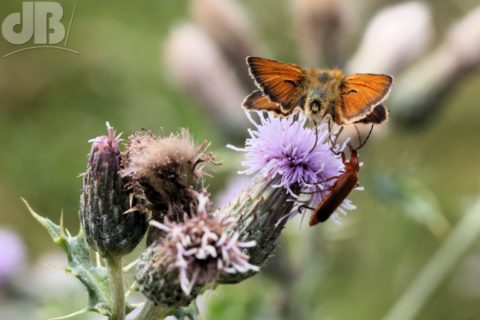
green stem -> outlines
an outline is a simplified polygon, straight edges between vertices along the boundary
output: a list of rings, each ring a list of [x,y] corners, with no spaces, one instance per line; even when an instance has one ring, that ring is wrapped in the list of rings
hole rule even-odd
[[[418,314],[433,292],[465,253],[475,241],[480,233],[480,201],[474,205],[470,211],[465,214],[458,224],[454,228],[420,273],[384,318],[384,320],[408,320],[415,319]]]
[[[110,320],[125,320],[125,300],[123,278],[122,274],[121,257],[110,257],[106,258],[107,266],[109,274],[110,281],[112,289],[113,297],[112,315]]]
[[[162,320],[172,312],[172,309],[166,308],[161,306],[157,306],[152,302],[149,300],[147,300],[141,312],[135,319],[136,320]]]

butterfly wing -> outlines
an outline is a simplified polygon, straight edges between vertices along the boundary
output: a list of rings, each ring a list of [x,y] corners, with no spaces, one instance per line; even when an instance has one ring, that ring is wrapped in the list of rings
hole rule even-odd
[[[337,115],[336,119],[341,119],[345,123],[351,123],[360,121],[369,115],[374,109],[378,105],[386,98],[390,90],[393,80],[392,76],[379,74],[354,74],[346,77],[342,82],[340,88],[340,93],[342,97],[340,106],[336,108]]]
[[[242,107],[249,111],[255,110],[258,111],[270,111],[280,116],[285,116],[288,114],[283,113],[281,106],[277,103],[271,101],[268,96],[264,95],[260,90],[256,90],[246,97],[242,103]]]
[[[355,123],[374,124],[378,124],[382,123],[388,119],[389,112],[387,108],[382,104],[380,104],[375,107],[371,113],[370,113],[365,117],[360,120],[355,122]]]
[[[247,57],[247,63],[249,67],[250,74],[263,94],[267,96],[271,102],[277,103],[281,106],[283,114],[290,114],[298,106],[300,98],[304,92],[307,81],[305,71],[300,67],[296,65],[283,63],[277,61],[256,57]]]

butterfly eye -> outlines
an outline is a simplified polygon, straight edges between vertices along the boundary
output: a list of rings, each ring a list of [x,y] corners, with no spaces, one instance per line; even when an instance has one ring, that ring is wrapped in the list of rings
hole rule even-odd
[[[312,113],[316,113],[320,111],[320,107],[321,105],[319,101],[317,100],[313,100],[310,104],[310,108]]]

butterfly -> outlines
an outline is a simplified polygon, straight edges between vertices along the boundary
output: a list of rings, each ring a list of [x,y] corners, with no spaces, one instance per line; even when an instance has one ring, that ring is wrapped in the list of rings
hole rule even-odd
[[[381,74],[358,74],[344,75],[339,69],[329,69],[311,68],[306,70],[295,64],[289,64],[259,57],[248,57],[246,59],[250,74],[258,88],[245,98],[242,105],[246,110],[269,111],[279,116],[285,117],[291,115],[298,109],[302,110],[309,119],[318,123],[327,118],[339,125],[343,125],[355,123],[374,124],[382,123],[388,119],[388,110],[382,103],[389,94],[393,80],[392,76]]]

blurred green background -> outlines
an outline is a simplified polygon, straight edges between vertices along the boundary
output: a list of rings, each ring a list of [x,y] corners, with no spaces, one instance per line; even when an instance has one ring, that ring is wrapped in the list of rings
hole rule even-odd
[[[67,46],[80,54],[51,49],[25,51],[0,60],[0,227],[15,231],[24,242],[27,256],[25,264],[0,298],[0,309],[8,310],[9,319],[42,319],[67,313],[83,307],[86,297],[79,288],[67,289],[78,293],[78,300],[44,291],[40,296],[28,288],[37,282],[22,283],[21,278],[29,278],[38,263],[44,265],[45,254],[59,251],[45,232],[29,215],[19,198],[24,196],[38,212],[56,220],[63,209],[66,227],[74,232],[79,227],[77,213],[81,180],[78,176],[85,168],[90,138],[104,134],[106,120],[126,135],[143,128],[169,133],[186,126],[198,141],[209,140],[218,159],[224,161],[224,166],[211,170],[214,176],[209,180],[211,193],[218,196],[239,167],[240,157],[224,147],[227,143],[240,145],[246,136],[246,130],[225,133],[195,93],[182,87],[182,81],[175,80],[163,56],[167,39],[174,28],[192,19],[192,1],[168,1],[102,2],[79,1]],[[438,106],[430,120],[414,126],[392,120],[389,126],[378,132],[360,154],[364,164],[360,181],[367,189],[350,196],[358,208],[339,225],[332,221],[312,229],[293,220],[283,235],[280,248],[263,273],[237,286],[222,286],[201,298],[206,319],[379,319],[387,313],[434,253],[479,194],[480,74],[471,69],[467,75],[450,79],[454,84],[438,102]],[[480,246],[476,243],[455,265],[421,310],[418,319],[480,319]],[[263,54],[276,59],[302,64],[290,0],[248,1],[237,1],[247,15],[256,43],[249,54]],[[435,32],[425,51],[426,55],[441,43],[449,27],[479,5],[478,1],[432,1],[428,3]],[[342,9],[348,11],[352,26],[343,50],[345,58],[350,56],[361,41],[363,32],[373,14],[396,1],[371,0],[357,4],[345,0]],[[3,1],[0,5],[0,19],[21,8],[19,1]],[[19,48],[0,37],[1,56]],[[229,69],[236,79],[244,79],[247,71],[243,66]],[[74,1],[61,1],[67,18],[71,15]],[[51,272],[62,274],[62,269],[53,267]],[[240,100],[230,102],[240,108]],[[422,59],[420,54],[410,64]]]

